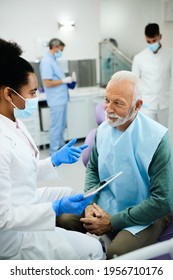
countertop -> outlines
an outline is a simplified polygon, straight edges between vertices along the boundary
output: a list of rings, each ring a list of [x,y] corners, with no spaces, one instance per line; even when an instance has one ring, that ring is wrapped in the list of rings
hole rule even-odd
[[[105,88],[101,88],[101,87],[96,86],[94,87],[82,87],[78,88],[77,86],[74,90],[69,89],[69,94],[71,99],[72,96],[72,98],[77,96],[80,97],[88,96],[97,95],[96,98],[98,95],[98,99],[99,98],[103,97],[105,92]],[[44,92],[43,93],[39,93],[38,95],[39,99],[39,101],[43,101],[46,100],[46,96]]]

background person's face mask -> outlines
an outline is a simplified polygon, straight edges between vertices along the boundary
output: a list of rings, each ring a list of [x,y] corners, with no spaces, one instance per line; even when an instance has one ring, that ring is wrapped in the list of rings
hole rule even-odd
[[[147,48],[153,52],[156,52],[160,46],[160,44],[161,43],[157,42],[152,44],[147,44]]]
[[[38,107],[38,97],[32,98],[26,98],[26,99],[24,98],[18,93],[14,90],[12,88],[12,92],[13,91],[21,98],[25,101],[25,108],[23,109],[18,109],[16,105],[11,101],[10,103],[14,106],[14,115],[15,117],[20,119],[22,118],[26,118],[31,116]]]
[[[56,59],[62,56],[62,51],[60,49],[59,51],[54,54],[54,55]]]

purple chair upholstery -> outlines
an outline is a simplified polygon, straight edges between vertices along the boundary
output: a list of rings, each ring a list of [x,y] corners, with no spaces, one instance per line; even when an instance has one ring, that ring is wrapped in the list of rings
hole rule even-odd
[[[96,132],[96,128],[93,128],[89,133],[86,138],[84,143],[89,145],[89,147],[84,150],[83,149],[82,156],[82,160],[84,165],[86,166],[88,162],[91,152],[94,141],[95,134]],[[99,102],[96,106],[96,121],[98,125],[99,126],[105,119],[105,113],[104,109],[103,102]]]
[[[149,259],[151,260],[172,260],[172,258],[170,254],[169,253],[167,254],[161,255],[154,258]]]
[[[91,152],[94,141],[95,134],[96,132],[96,128],[93,128],[89,133],[86,138],[84,142],[84,144],[88,144],[89,146],[85,149],[83,150],[82,155],[82,160],[84,165],[87,166],[87,165]]]
[[[99,102],[96,106],[96,121],[99,126],[105,119],[105,112],[103,102]]]
[[[167,240],[171,238],[173,238],[173,213],[172,215],[172,221],[170,225],[166,228],[160,236],[158,240],[158,242],[161,242]]]

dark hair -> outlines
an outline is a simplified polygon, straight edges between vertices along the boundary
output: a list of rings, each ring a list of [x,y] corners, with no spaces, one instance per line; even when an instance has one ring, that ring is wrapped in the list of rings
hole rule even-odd
[[[22,51],[22,50],[18,44],[14,42],[6,41],[0,38],[0,87],[4,86],[8,86],[16,90],[17,91],[19,91],[22,86],[27,84],[28,82],[28,74],[32,72],[34,74],[34,70],[30,63],[21,57]]]
[[[160,35],[159,25],[156,23],[152,23],[148,24],[145,28],[145,35],[150,38],[152,38],[158,35]]]
[[[56,38],[52,38],[54,39],[51,39],[48,45],[51,50],[53,46],[57,46],[57,47],[61,46],[65,47],[65,44],[60,40]]]

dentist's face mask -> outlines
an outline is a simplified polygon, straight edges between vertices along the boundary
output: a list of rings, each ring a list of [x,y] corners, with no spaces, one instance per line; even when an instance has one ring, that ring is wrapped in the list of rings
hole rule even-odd
[[[14,103],[13,102],[9,102],[14,106],[14,115],[15,117],[20,119],[22,118],[26,118],[31,116],[38,107],[38,97],[30,98],[26,98],[26,99],[20,95],[20,94],[15,91],[16,90],[10,89],[14,92],[21,98],[25,101],[25,108],[23,109],[18,109]]]
[[[161,43],[157,42],[152,44],[147,44],[147,48],[153,52],[156,52],[160,46],[160,44]]]
[[[56,59],[62,56],[62,51],[60,49],[59,51],[54,54],[54,55]]]

